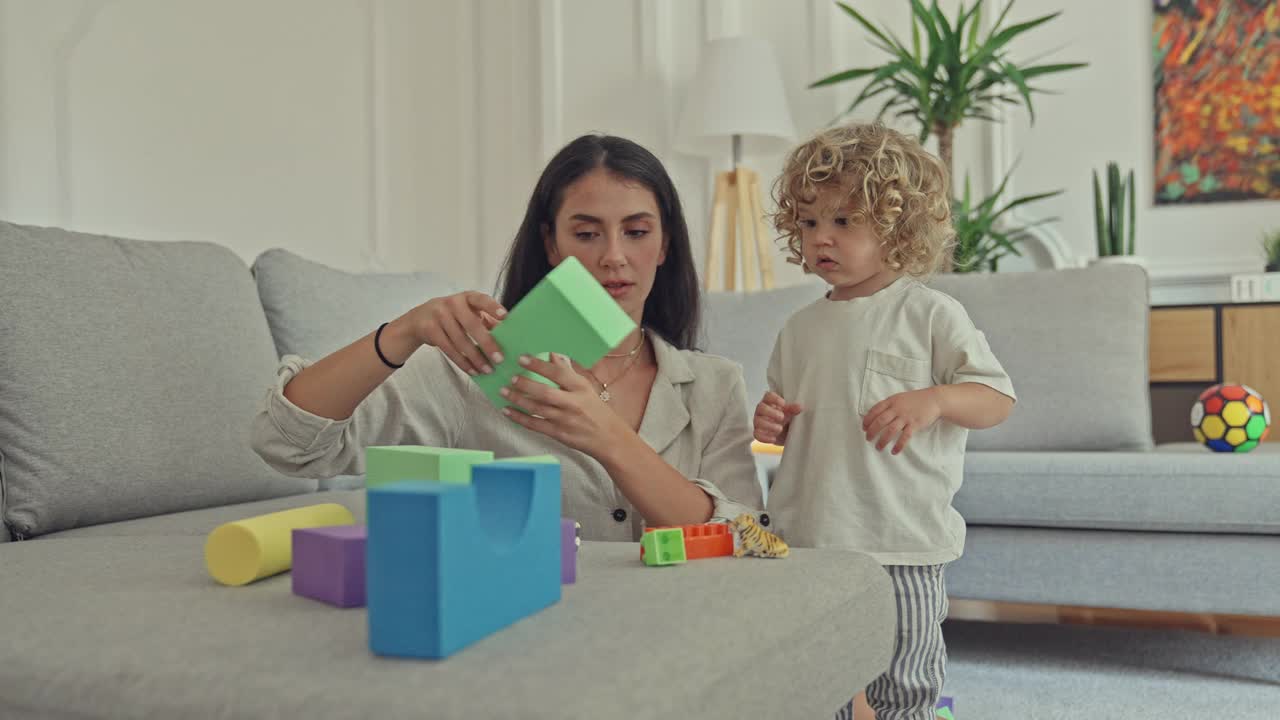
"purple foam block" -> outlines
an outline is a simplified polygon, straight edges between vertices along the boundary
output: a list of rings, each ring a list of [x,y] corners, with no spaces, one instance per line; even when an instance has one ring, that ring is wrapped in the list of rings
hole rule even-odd
[[[577,553],[579,544],[578,524],[574,520],[567,518],[561,518],[561,558],[562,562],[561,575],[561,584],[572,584],[576,582]]]
[[[366,527],[362,525],[346,525],[292,530],[292,589],[295,594],[345,608],[364,606],[366,602],[365,587],[365,567]]]
[[[946,708],[954,713],[954,700],[950,697],[940,697],[936,709],[941,709]]]

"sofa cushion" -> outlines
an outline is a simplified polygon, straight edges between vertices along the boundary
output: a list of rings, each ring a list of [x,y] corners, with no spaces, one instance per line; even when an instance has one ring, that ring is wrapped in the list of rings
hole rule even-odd
[[[1152,445],[1147,363],[1148,286],[1145,273],[1135,266],[1101,266],[1090,269],[988,274],[939,274],[929,284],[961,301],[1012,379],[1019,400],[1010,419],[996,428],[969,433],[968,448],[984,450],[1146,450]],[[753,406],[765,392],[768,360],[779,331],[792,314],[821,296],[826,286],[809,283],[754,293],[710,293],[706,295],[705,349],[743,364],[749,403]]]
[[[1175,449],[1162,447],[1149,452],[1029,453],[971,451],[966,455],[964,483],[952,503],[969,524],[1052,528],[1280,535],[1280,443],[1266,443],[1247,455],[1216,454],[1203,448]]]
[[[357,524],[364,524],[366,515],[365,494],[361,489],[340,491],[310,493],[246,503],[174,513],[138,519],[72,529],[43,536],[40,541],[73,538],[158,536],[204,536],[223,523],[235,521],[270,513],[325,503],[340,504],[351,511]]]
[[[430,272],[352,274],[311,261],[283,249],[272,249],[261,254],[252,265],[259,293],[279,357],[292,354],[315,360],[347,345],[429,299],[458,292],[461,288],[446,278]]]
[[[1280,539],[1274,536],[1086,530],[979,526],[969,528],[964,556],[949,565],[945,573],[949,597],[988,601],[1202,613],[1270,616],[1280,615],[1280,595],[1275,590],[1280,584]],[[1219,713],[1207,715],[1183,714],[1188,717],[1249,717]],[[1108,717],[1153,717],[1139,711]],[[1275,660],[1261,667],[1276,667]]]
[[[743,368],[749,406],[753,408],[759,402],[767,388],[767,372],[769,359],[776,340],[786,322],[795,312],[821,298],[827,288],[825,284],[809,282],[799,285],[752,293],[726,292],[712,292],[704,295],[704,351],[725,357],[741,364]]]
[[[1126,265],[1073,270],[980,274],[939,274],[929,284],[961,301],[1013,381],[1019,400],[1008,420],[995,428],[969,433],[968,448],[979,450],[1145,450],[1152,446],[1147,350],[1149,301],[1147,275],[1138,266]]]
[[[247,266],[229,250],[207,243],[136,241],[0,223],[0,451],[4,525],[17,536],[29,537],[74,527],[312,491],[316,482],[284,477],[269,469],[251,449],[248,436],[252,416],[274,376],[275,353]]]

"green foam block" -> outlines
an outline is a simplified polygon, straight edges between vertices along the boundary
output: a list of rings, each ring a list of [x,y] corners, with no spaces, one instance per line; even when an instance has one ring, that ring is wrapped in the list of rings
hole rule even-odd
[[[366,449],[366,488],[407,480],[435,481],[458,484],[469,484],[471,480],[471,465],[492,462],[495,458],[493,452],[463,449],[437,448],[421,446],[371,446]]]
[[[537,456],[530,456],[520,457],[502,458],[499,462],[510,463],[543,464],[560,464],[560,459],[553,455],[541,455]]]
[[[491,374],[475,376],[476,383],[496,407],[503,408],[510,404],[498,394],[517,373],[550,385],[546,379],[523,369],[517,362],[521,354],[546,358],[548,353],[558,353],[567,356],[581,365],[590,367],[624,340],[636,327],[634,322],[576,258],[569,257],[544,277],[508,314],[492,332],[505,358]]]
[[[955,720],[954,716],[950,709],[945,707],[937,710],[937,718],[940,720]]]

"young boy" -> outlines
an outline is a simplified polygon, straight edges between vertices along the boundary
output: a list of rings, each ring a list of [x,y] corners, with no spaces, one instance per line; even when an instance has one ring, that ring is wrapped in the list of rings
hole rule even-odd
[[[950,503],[961,483],[967,430],[996,426],[1009,415],[1015,400],[1010,380],[959,302],[922,284],[948,254],[951,234],[947,170],[913,139],[876,123],[827,129],[791,152],[774,190],[778,208],[774,220],[796,262],[831,285],[826,296],[791,317],[777,339],[767,375],[770,389],[754,413],[755,438],[786,447],[767,500],[775,530],[792,546],[845,548],[868,553],[885,567],[895,586],[899,619],[892,666],[866,689],[866,699],[878,720],[933,720],[945,673],[946,654],[940,626],[948,611],[943,568],[962,554],[966,524]]]

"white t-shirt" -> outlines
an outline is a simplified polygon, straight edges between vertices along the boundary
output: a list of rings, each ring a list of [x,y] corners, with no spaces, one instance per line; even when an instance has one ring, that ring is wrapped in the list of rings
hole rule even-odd
[[[933,565],[960,558],[965,540],[965,521],[950,505],[962,481],[967,429],[941,420],[916,433],[900,455],[891,455],[892,444],[878,452],[862,430],[863,415],[878,402],[897,393],[943,384],[982,383],[1014,399],[1011,381],[958,300],[905,276],[871,296],[842,301],[823,298],[793,315],[779,334],[768,369],[768,385],[788,402],[799,403],[804,410],[792,420],[781,462],[767,498],[773,527],[788,543],[802,547],[836,547],[866,552],[883,565]]]

